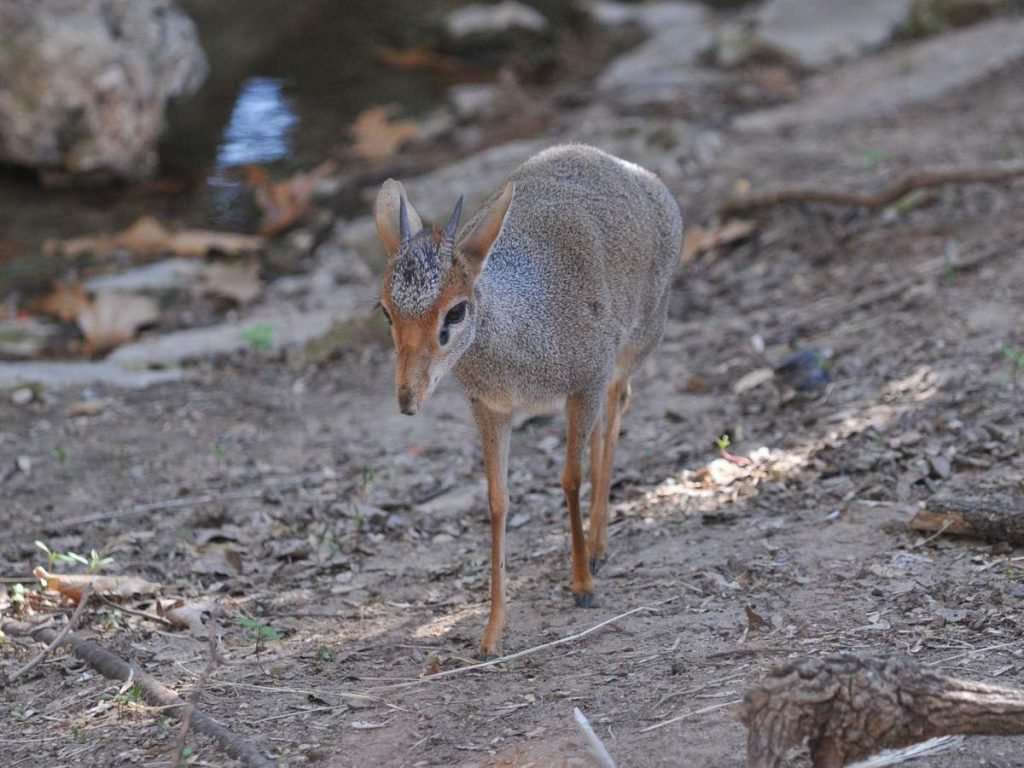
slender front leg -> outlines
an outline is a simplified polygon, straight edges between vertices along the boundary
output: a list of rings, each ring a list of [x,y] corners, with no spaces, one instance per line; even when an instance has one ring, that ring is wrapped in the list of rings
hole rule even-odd
[[[568,396],[566,403],[566,421],[567,431],[566,458],[561,477],[561,482],[568,507],[571,539],[571,590],[578,607],[591,607],[593,603],[593,583],[589,565],[579,497],[582,474],[582,456],[584,447],[600,412],[600,398],[603,387],[595,393],[585,393]]]
[[[491,524],[491,552],[490,607],[487,624],[480,645],[478,655],[484,659],[500,655],[502,635],[506,619],[505,527],[509,503],[507,485],[508,456],[511,431],[511,414],[494,412],[478,401],[472,401],[471,406],[481,437],[488,491],[488,502]]]

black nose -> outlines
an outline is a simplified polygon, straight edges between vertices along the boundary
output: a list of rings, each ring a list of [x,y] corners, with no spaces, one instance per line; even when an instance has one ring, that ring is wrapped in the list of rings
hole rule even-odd
[[[398,391],[398,400],[401,413],[408,415],[414,415],[416,412],[416,408],[414,394],[411,388],[404,386]]]

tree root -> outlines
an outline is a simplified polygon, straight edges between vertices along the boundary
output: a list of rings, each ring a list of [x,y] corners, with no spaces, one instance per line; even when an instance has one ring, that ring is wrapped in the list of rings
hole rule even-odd
[[[897,748],[942,735],[1024,735],[1024,692],[1017,690],[946,676],[905,657],[872,657],[844,653],[825,657],[802,659],[776,668],[760,686],[747,693],[739,717],[749,727],[747,768],[781,768],[787,750],[808,740],[814,768],[837,768],[887,748]]]
[[[758,195],[737,196],[726,201],[719,209],[719,215],[723,218],[777,205],[803,203],[822,203],[850,207],[873,209],[883,208],[896,202],[911,191],[954,183],[959,184],[1000,182],[1024,175],[1024,161],[1016,160],[981,166],[956,166],[927,168],[911,173],[889,186],[876,193],[862,193],[819,187],[783,187]]]
[[[189,704],[172,690],[138,667],[120,658],[93,642],[79,638],[72,633],[60,640],[60,644],[69,647],[75,655],[106,677],[121,681],[133,680],[140,687],[146,700],[153,705],[164,708],[175,717],[181,718]],[[200,710],[196,709],[191,713],[192,724],[197,731],[216,740],[226,753],[250,768],[275,768],[276,763],[266,756],[249,740],[232,732],[225,726]],[[50,628],[39,628],[23,622],[7,620],[0,627],[4,633],[31,637],[48,644],[57,639],[58,632]]]

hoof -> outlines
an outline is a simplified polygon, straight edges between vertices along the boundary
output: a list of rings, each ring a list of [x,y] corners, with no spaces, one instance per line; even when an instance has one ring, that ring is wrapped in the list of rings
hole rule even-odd
[[[587,609],[596,607],[594,599],[593,593],[581,593],[577,594],[574,594],[575,605],[578,607]]]
[[[480,649],[476,654],[475,657],[479,662],[485,662],[492,661],[500,657],[502,654]]]
[[[589,560],[590,571],[592,575],[596,575],[607,559],[607,557],[603,557],[599,558],[591,557]]]

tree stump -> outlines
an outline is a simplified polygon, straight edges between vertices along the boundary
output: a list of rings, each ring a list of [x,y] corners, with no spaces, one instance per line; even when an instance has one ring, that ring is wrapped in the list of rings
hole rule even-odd
[[[808,740],[814,768],[837,768],[887,748],[898,748],[943,735],[1024,735],[1024,691],[946,676],[909,658],[864,656],[844,653],[820,658],[804,658],[776,668],[760,686],[747,693],[739,717],[749,729],[747,768],[781,768],[787,750]]]

